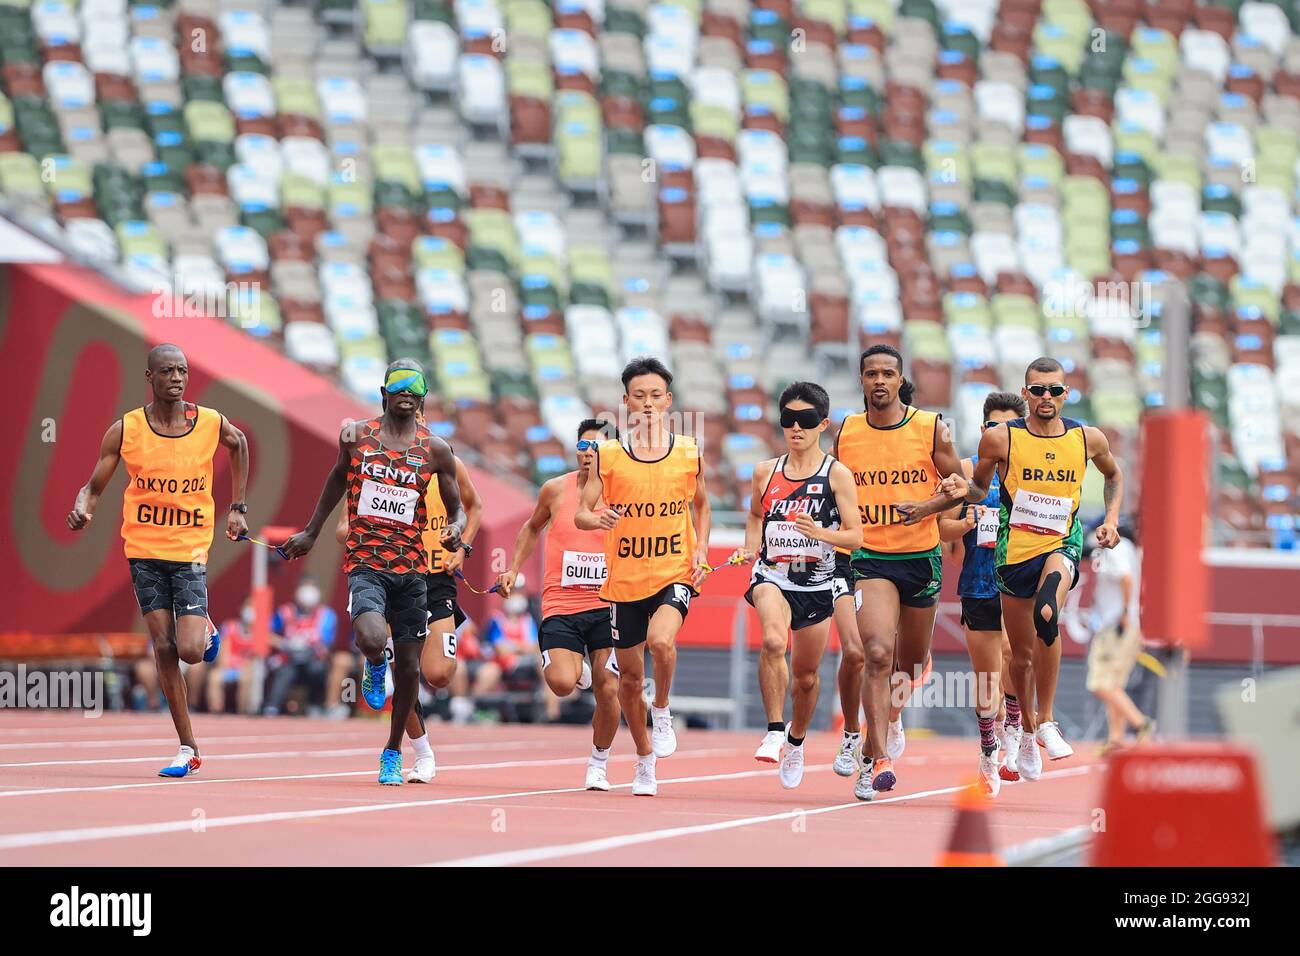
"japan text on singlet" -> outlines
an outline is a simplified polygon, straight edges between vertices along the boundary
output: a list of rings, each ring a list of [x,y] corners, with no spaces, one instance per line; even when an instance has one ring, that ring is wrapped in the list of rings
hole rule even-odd
[[[666,454],[657,461],[642,461],[632,449],[616,440],[602,441],[598,451],[598,465],[606,504],[621,511],[622,518],[605,533],[604,544],[608,574],[599,595],[607,601],[628,602],[643,599],[676,582],[690,586],[693,571],[696,542],[690,511],[702,462],[694,438],[673,434]]]
[[[211,408],[186,404],[186,418],[194,423],[186,434],[173,438],[156,433],[142,408],[134,409],[123,416],[120,455],[128,475],[123,500],[122,535],[126,557],[206,564],[214,532],[213,457],[220,438],[223,416]]]
[[[544,550],[544,574],[542,598],[542,618],[575,614],[608,607],[598,593],[606,578],[605,533],[599,530],[586,531],[577,528],[573,520],[579,503],[578,475],[576,471],[562,477],[562,489],[546,534]]]
[[[343,569],[346,573],[359,567],[396,573],[425,572],[429,569],[422,535],[428,524],[426,496],[435,471],[432,460],[432,434],[423,424],[417,425],[416,438],[407,450],[397,451],[385,447],[380,438],[382,419],[376,418],[361,424],[349,467],[347,492],[348,526]]]
[[[874,557],[896,557],[928,553],[939,547],[938,516],[931,516],[907,527],[895,506],[904,501],[924,501],[933,495],[940,479],[933,462],[938,414],[905,405],[903,419],[894,426],[878,427],[871,425],[865,412],[845,417],[838,440],[837,457],[853,474],[863,529],[863,548]]]
[[[999,529],[995,555],[996,566],[1014,565],[1051,551],[1062,550],[1075,562],[1079,560],[1082,548],[1083,528],[1077,517],[1087,463],[1086,437],[1082,423],[1063,417],[1064,435],[1045,438],[1031,434],[1023,418],[1008,422],[1008,451],[1000,495]]]

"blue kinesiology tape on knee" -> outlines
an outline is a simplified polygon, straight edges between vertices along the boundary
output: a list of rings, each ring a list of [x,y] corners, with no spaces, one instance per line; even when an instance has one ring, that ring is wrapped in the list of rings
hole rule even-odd
[[[1036,595],[1034,607],[1034,623],[1037,634],[1047,646],[1051,646],[1057,638],[1059,631],[1057,601],[1057,588],[1061,579],[1061,573],[1054,571],[1049,574]],[[1042,613],[1044,608],[1050,608],[1050,620],[1044,620]]]

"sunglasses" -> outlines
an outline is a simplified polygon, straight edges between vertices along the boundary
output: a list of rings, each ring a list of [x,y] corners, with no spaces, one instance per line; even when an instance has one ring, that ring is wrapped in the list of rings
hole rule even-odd
[[[989,420],[983,423],[983,427],[986,429],[991,429],[996,427],[1001,423]]]
[[[600,442],[597,440],[579,439],[576,444],[576,449],[581,452],[582,451],[594,450],[598,448]]]
[[[791,428],[797,424],[806,430],[810,430],[820,425],[824,417],[817,409],[813,408],[795,410],[788,408],[781,408],[780,423],[782,428]]]
[[[410,369],[395,369],[387,374],[384,385],[384,391],[389,394],[396,394],[402,392],[409,392],[418,397],[424,397],[428,391],[427,381],[421,372]]]
[[[1036,384],[1035,385],[1027,386],[1027,390],[1036,397],[1041,397],[1049,393],[1053,397],[1059,397],[1066,392],[1067,386],[1059,384],[1046,385]]]

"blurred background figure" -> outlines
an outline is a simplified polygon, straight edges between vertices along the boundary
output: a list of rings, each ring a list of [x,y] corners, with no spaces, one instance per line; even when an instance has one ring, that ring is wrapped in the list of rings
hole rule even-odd
[[[1088,655],[1086,687],[1099,698],[1106,707],[1108,734],[1101,752],[1106,753],[1124,746],[1128,728],[1135,730],[1140,741],[1154,731],[1154,721],[1141,712],[1127,693],[1126,686],[1142,648],[1139,600],[1139,558],[1130,527],[1120,526],[1120,543],[1113,549],[1097,548],[1092,555],[1092,569],[1095,579],[1091,610],[1086,617],[1091,637]]]
[[[294,690],[301,688],[306,690],[306,709],[314,713],[324,708],[326,679],[330,666],[329,658],[337,630],[337,615],[333,609],[321,603],[321,591],[315,579],[309,575],[304,575],[295,591],[294,600],[281,606],[272,622],[272,644],[274,651],[270,664],[273,673],[263,714],[273,716],[284,711]],[[297,706],[290,706],[290,712],[302,712]]]
[[[465,724],[474,716],[475,708],[470,692],[471,684],[475,683],[479,672],[484,662],[478,626],[473,619],[467,617],[457,629],[457,658],[460,663],[447,690],[450,695],[449,708],[451,719],[454,724]]]
[[[482,635],[481,650],[483,661],[474,678],[472,692],[475,698],[504,692],[536,690],[540,682],[541,666],[537,624],[529,609],[529,596],[516,590],[492,616]],[[559,717],[559,701],[547,691],[547,713],[554,718]]]
[[[207,669],[205,684],[207,710],[212,713],[224,713],[227,708],[227,700],[231,687],[235,689],[235,713],[251,714],[255,656],[252,631],[254,613],[251,598],[246,598],[238,616],[227,620],[221,625],[222,645],[217,658]]]

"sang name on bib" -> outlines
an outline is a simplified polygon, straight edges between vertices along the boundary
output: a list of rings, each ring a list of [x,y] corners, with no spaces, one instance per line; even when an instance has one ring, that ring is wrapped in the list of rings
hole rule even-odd
[[[835,564],[835,552],[832,546],[807,536],[796,528],[794,516],[804,512],[817,524],[826,529],[839,528],[839,513],[829,476],[834,457],[826,454],[816,473],[806,479],[792,479],[786,476],[787,455],[778,459],[762,495],[763,523],[763,544],[754,573],[755,578],[777,579],[778,586],[791,590],[819,590],[831,587]]]

